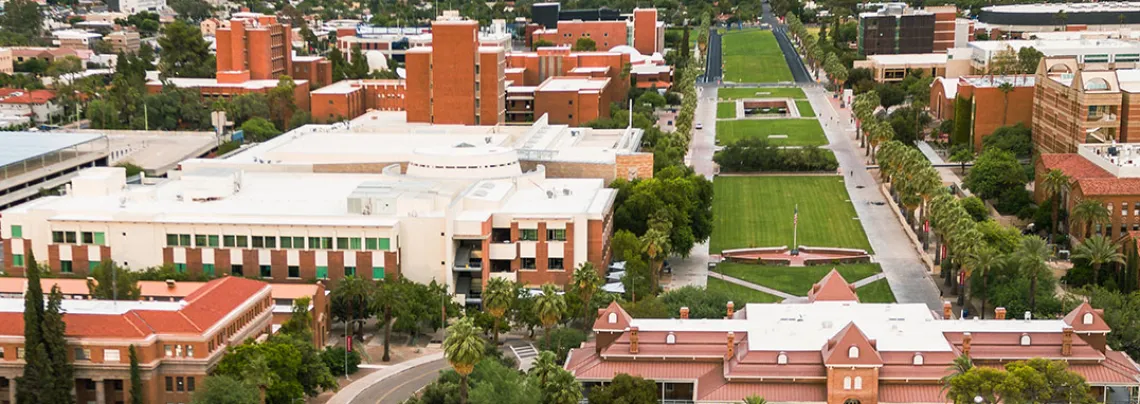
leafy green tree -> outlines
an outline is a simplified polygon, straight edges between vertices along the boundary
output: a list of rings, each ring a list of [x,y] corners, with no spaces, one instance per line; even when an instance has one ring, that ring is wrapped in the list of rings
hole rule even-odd
[[[572,48],[573,51],[597,51],[596,43],[593,39],[585,37],[581,37],[583,38],[578,38]]]
[[[347,79],[348,78],[349,70],[348,64],[342,52],[337,47],[332,47],[327,57],[329,60],[332,67],[332,80],[335,82]]]
[[[335,389],[337,385],[335,379],[311,341],[288,333],[278,333],[261,343],[251,342],[231,347],[215,368],[215,375],[223,375],[242,379],[260,388],[265,396],[263,402],[277,404],[290,404],[303,395],[313,397],[324,391]]]
[[[961,164],[960,168],[960,172],[965,175],[965,163],[969,162],[974,160],[974,155],[972,151],[972,147],[961,147],[954,151],[948,159],[952,162],[956,162]]]
[[[103,260],[95,267],[87,281],[87,287],[92,298],[102,300],[119,300],[132,301],[141,299],[141,289],[137,281],[137,277],[135,273],[120,267],[109,258]]]
[[[338,375],[346,373],[346,375],[357,373],[361,361],[361,357],[358,351],[347,351],[344,347],[336,346],[331,346],[325,348],[321,353],[321,358],[329,369],[331,373]]]
[[[130,369],[129,367],[130,377],[130,387],[129,391],[130,395],[130,404],[142,404],[146,402],[146,398],[144,393],[141,375],[135,346],[131,344],[128,349],[129,353]]]
[[[462,318],[448,328],[446,338],[443,343],[445,355],[449,363],[460,376],[460,404],[465,404],[467,400],[468,378],[474,369],[475,365],[481,361],[484,353],[484,342],[481,336],[481,330],[475,326],[470,318]]]
[[[981,397],[984,402],[999,403],[1033,403],[1054,402],[1089,403],[1095,402],[1090,393],[1090,388],[1082,376],[1067,369],[1067,362],[1037,358],[1026,361],[1020,361],[1006,364],[1004,370],[988,367],[973,367],[963,373],[955,375],[948,380],[945,398],[954,402],[974,402],[976,397]]]
[[[74,381],[72,364],[68,357],[69,348],[65,339],[66,325],[63,320],[62,304],[63,296],[58,285],[52,287],[46,306],[44,310],[42,327],[43,345],[50,361],[51,372],[49,385],[43,387],[40,398],[47,403],[74,403],[74,398],[71,391]]]
[[[963,198],[961,202],[962,206],[973,219],[978,222],[985,221],[989,216],[989,211],[984,202],[979,198],[975,196],[970,196],[972,197]]]
[[[234,123],[240,127],[245,121],[257,117],[266,117],[270,116],[270,110],[268,98],[265,94],[259,93],[247,93],[236,96],[225,105],[228,116]]]
[[[1032,150],[1032,142],[1031,129],[1022,123],[1018,123],[1010,126],[1002,126],[983,138],[983,149],[996,148],[1011,151],[1019,158],[1028,158]]]
[[[274,122],[276,127],[288,129],[290,120],[298,108],[295,102],[295,96],[296,84],[291,76],[283,75],[279,77],[277,86],[270,90],[266,98],[269,106],[271,116]]]
[[[656,403],[658,399],[658,391],[654,381],[622,373],[614,376],[611,383],[605,386],[591,389],[588,399],[591,404],[637,404]]]
[[[556,45],[552,42],[544,39],[538,39],[540,40],[535,40],[532,44],[532,50],[537,50],[538,48],[555,46]]]
[[[1102,265],[1107,264],[1124,264],[1124,255],[1119,252],[1121,249],[1121,244],[1107,237],[1098,235],[1087,238],[1075,246],[1073,253],[1073,258],[1084,259],[1089,261],[1093,268],[1093,285],[1099,284],[1099,273]]]
[[[1013,154],[1009,151],[994,149],[990,149],[983,152],[977,159],[972,169],[962,183],[970,190],[984,199],[992,199],[998,197],[1003,190],[1010,188],[1023,187],[1027,181],[1024,170]]]
[[[350,61],[346,75],[350,79],[364,79],[369,77],[370,69],[367,60],[359,45],[353,45],[350,56]]]
[[[273,123],[263,118],[256,117],[246,121],[240,127],[244,134],[246,140],[258,142],[265,141],[274,138],[282,133],[275,127]]]
[[[4,3],[4,12],[0,17],[0,31],[4,32],[0,37],[6,45],[28,45],[33,41],[40,39],[43,32],[43,15],[39,8],[39,4],[31,0],[12,0]]]
[[[92,128],[99,129],[113,129],[118,126],[119,118],[119,112],[112,103],[102,100],[92,100],[89,104],[85,112],[86,117],[90,122]]]
[[[1031,46],[1027,46],[1018,50],[1018,64],[1020,73],[1025,74],[1034,74],[1042,57],[1045,57],[1043,53]]]
[[[566,304],[564,296],[558,293],[556,286],[550,283],[542,285],[542,293],[536,297],[535,306],[536,315],[540,320],[544,328],[544,337],[548,347],[550,343],[550,338],[551,328],[559,322],[564,314],[566,309]]]
[[[743,404],[767,404],[767,400],[758,395],[750,395],[744,399]]]
[[[290,318],[282,324],[278,332],[290,334],[300,337],[302,339],[312,340],[313,338],[311,325],[313,321],[313,318],[309,308],[311,303],[311,298],[306,296],[295,299],[292,304]]]
[[[494,277],[488,280],[483,295],[484,309],[494,318],[493,322],[494,344],[498,345],[499,341],[499,321],[505,316],[506,312],[510,309],[516,298],[514,286],[504,278]]]
[[[991,270],[997,267],[1004,258],[996,249],[987,246],[977,249],[963,257],[962,264],[966,269],[967,278],[971,279],[976,276],[980,280],[981,288],[981,306],[979,311],[982,318],[985,318],[986,312],[985,306],[987,295],[986,297],[987,276]],[[971,294],[973,293],[972,287]]]
[[[216,68],[215,57],[210,53],[209,43],[205,41],[199,29],[181,20],[175,20],[174,22],[166,26],[162,35],[158,39],[158,43],[161,50],[158,67],[163,77],[183,77],[206,78],[214,77]]]
[[[958,96],[955,100],[955,113],[954,122],[955,124],[954,131],[951,137],[951,144],[955,146],[962,145],[968,146],[973,150],[973,141],[972,137],[973,133],[973,105],[972,98]]]
[[[77,73],[86,70],[82,60],[72,54],[64,57],[53,60],[48,66],[45,72],[48,75],[57,78],[65,75]]]
[[[586,332],[575,328],[565,327],[560,327],[552,329],[548,344],[545,340],[538,343],[540,350],[551,351],[557,355],[557,359],[559,363],[563,362],[567,356],[570,350],[580,347],[582,343],[586,342],[587,338]]]
[[[167,5],[182,17],[194,22],[199,22],[210,17],[214,11],[212,6],[208,3],[202,0],[171,0]]]
[[[313,121],[310,113],[308,111],[298,110],[292,114],[288,122],[287,128],[290,130],[309,124]]]
[[[636,100],[636,104],[640,105],[644,105],[648,104],[654,108],[659,108],[664,107],[666,101],[664,96],[655,91],[648,91],[641,94]]]
[[[204,383],[192,394],[191,404],[261,404],[257,387],[233,377],[224,375],[213,375],[205,378]]]
[[[136,56],[140,64],[145,67],[145,70],[154,70],[155,50],[149,42],[144,42],[140,44],[139,49],[136,53]]]
[[[668,214],[668,219],[672,224],[669,233],[668,249],[665,255],[676,255],[687,257],[689,252],[696,243],[706,240],[712,233],[712,184],[705,177],[695,174],[690,168],[671,166],[658,171],[652,179],[640,179],[632,181],[616,180],[610,185],[618,190],[614,216],[615,230],[628,230],[639,237],[649,230],[650,216],[663,210]]]
[[[25,362],[22,376],[17,379],[17,402],[22,403],[50,403],[47,399],[47,392],[53,379],[52,363],[44,345],[44,338],[41,326],[44,320],[44,297],[40,277],[41,273],[33,253],[28,253],[25,271],[27,279],[27,289],[24,296],[24,330]]]
[[[546,382],[538,386],[542,391],[542,403],[559,404],[575,404],[580,402],[583,397],[581,385],[572,373],[558,367],[546,377]]]

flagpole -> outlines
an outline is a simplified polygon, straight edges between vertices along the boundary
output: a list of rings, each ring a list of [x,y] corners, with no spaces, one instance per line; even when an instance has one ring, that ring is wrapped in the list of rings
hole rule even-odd
[[[798,204],[795,205],[794,216],[793,244],[792,249],[794,251],[798,251]]]

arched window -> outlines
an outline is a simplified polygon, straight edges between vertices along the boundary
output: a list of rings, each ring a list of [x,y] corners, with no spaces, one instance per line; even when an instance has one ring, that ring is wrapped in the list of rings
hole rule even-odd
[[[855,346],[851,346],[848,351],[848,357],[851,358],[858,358],[859,356],[859,348]]]
[[[862,380],[861,376],[856,376],[854,380],[854,390],[861,390],[862,388]]]
[[[1071,73],[1071,69],[1067,65],[1063,64],[1056,64],[1051,66],[1046,70],[1050,73]]]
[[[1094,317],[1092,313],[1085,313],[1082,317],[1082,322],[1083,324],[1088,325],[1092,324],[1094,320]]]
[[[1109,89],[1109,83],[1105,79],[1101,78],[1092,78],[1085,82],[1085,90],[1092,91],[1103,91]]]
[[[666,343],[669,344],[674,344],[676,340],[676,337],[674,333],[670,332],[667,336],[666,339]]]
[[[1022,334],[1020,340],[1020,345],[1025,346],[1029,346],[1031,343],[1031,339],[1029,335],[1027,334]]]
[[[852,377],[848,376],[844,378],[843,382],[843,386],[844,390],[851,390],[852,386]]]
[[[920,366],[924,364],[924,359],[922,354],[920,353],[916,353],[913,359],[913,365]]]
[[[788,359],[786,353],[782,352],[778,355],[777,359],[777,363],[782,365],[788,363]]]
[[[611,324],[615,324],[617,321],[617,314],[615,313],[609,313],[607,321]]]

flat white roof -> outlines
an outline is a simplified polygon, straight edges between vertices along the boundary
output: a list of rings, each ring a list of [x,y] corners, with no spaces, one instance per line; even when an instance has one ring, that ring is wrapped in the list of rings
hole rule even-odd
[[[43,132],[0,132],[0,167],[19,162],[105,137],[101,134],[89,133]]]
[[[609,80],[608,78],[581,78],[560,76],[562,77],[553,77],[548,79],[538,86],[538,91],[600,91],[604,89]]]
[[[968,83],[975,87],[987,88],[992,87],[997,87],[1003,84],[1008,83],[1016,87],[1033,87],[1035,84],[1035,76],[1029,75],[1008,75],[1006,76],[961,76],[957,79]]]
[[[945,64],[949,58],[946,53],[931,53],[929,54],[895,54],[873,55],[868,56],[868,59],[880,64],[887,65],[932,64]]]
[[[1061,50],[1082,49],[1082,53],[1089,53],[1101,50],[1123,50],[1140,49],[1140,42],[1128,41],[1117,39],[1021,39],[1015,40],[973,41],[968,43],[969,47],[980,49],[991,52],[1003,50],[1008,47],[1016,51],[1024,47],[1033,47],[1048,56],[1055,56],[1053,52]]]
[[[1054,14],[1063,11],[1066,13],[1115,13],[1133,11],[1140,11],[1140,2],[1114,2],[1072,3],[1046,3],[986,6],[982,8],[982,12],[1005,13],[1049,13]]]
[[[276,87],[279,80],[250,80],[239,83],[219,83],[217,79],[213,78],[167,78],[166,81],[175,86],[181,88],[220,87],[242,88],[256,90]],[[147,85],[161,85],[163,81],[157,80],[149,80]],[[294,80],[297,84],[307,83],[307,80]]]
[[[176,311],[185,306],[185,302],[137,301],[129,301],[62,299],[61,304],[62,311],[69,314],[88,314],[121,315],[131,310],[166,311]],[[24,309],[24,298],[0,298],[0,312],[11,313],[22,313]]]

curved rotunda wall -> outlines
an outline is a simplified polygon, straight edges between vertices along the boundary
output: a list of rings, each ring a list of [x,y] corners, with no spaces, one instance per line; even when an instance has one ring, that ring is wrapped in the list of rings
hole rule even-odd
[[[417,149],[408,164],[406,174],[414,177],[452,179],[469,178],[475,179],[516,177],[522,174],[517,151],[513,149],[500,147],[460,147]]]

